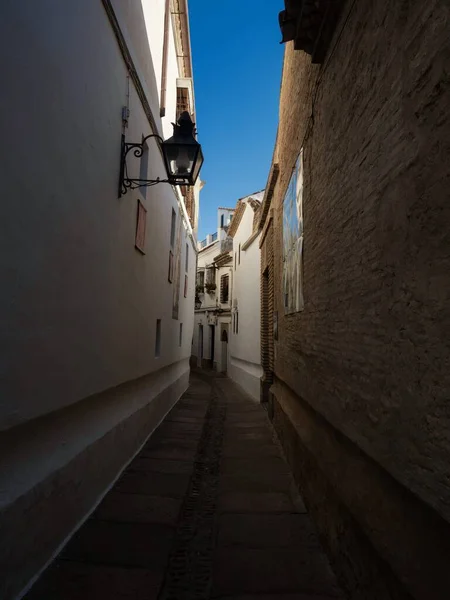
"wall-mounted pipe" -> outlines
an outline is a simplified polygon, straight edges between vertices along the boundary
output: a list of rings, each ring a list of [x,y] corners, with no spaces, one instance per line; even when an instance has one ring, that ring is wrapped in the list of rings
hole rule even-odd
[[[160,117],[164,117],[166,110],[166,102],[167,80],[168,47],[169,37],[170,13],[170,0],[166,0],[165,6],[164,23],[163,51],[162,56],[161,84],[160,107]]]

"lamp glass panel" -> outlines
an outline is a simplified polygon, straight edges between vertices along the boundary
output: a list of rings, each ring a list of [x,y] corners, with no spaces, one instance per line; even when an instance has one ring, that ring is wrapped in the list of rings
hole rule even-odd
[[[201,146],[198,146],[198,151],[193,169],[192,176],[192,182],[194,185],[197,179],[204,160],[202,151]]]

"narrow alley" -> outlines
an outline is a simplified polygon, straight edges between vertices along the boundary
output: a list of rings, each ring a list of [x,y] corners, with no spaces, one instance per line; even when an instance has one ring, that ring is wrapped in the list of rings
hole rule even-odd
[[[2,187],[0,229],[0,600],[450,600],[450,3],[437,0],[231,0],[207,3],[203,0],[5,0],[0,3],[0,139]]]
[[[342,597],[315,530],[293,481],[267,417],[266,411],[247,396],[230,380],[207,371],[192,374],[190,387],[146,443],[97,508],[74,536],[27,596],[26,600],[89,600],[108,599],[159,600],[223,598],[250,600],[263,592],[265,600],[323,600]]]

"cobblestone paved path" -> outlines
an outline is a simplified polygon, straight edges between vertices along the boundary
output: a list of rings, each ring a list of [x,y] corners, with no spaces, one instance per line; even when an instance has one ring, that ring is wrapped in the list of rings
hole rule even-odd
[[[263,408],[246,397],[228,378],[193,373],[190,388],[128,467],[97,509],[78,531],[28,594],[25,600],[187,600],[221,598],[231,600],[330,600],[342,597],[309,517],[293,483]]]

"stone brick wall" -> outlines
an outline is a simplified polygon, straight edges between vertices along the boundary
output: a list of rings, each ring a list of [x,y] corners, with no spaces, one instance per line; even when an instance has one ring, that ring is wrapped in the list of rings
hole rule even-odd
[[[274,247],[273,214],[271,210],[268,216],[265,230],[264,230],[260,241],[261,253],[261,286],[260,290],[261,296],[261,365],[263,370],[263,374],[261,388],[261,402],[268,402],[269,398],[269,388],[273,382],[274,356],[273,322],[274,308]]]
[[[325,482],[334,481],[333,492],[403,587],[415,598],[444,598],[439,587],[431,593],[419,584],[428,575],[415,572],[417,555],[409,553],[401,565],[393,556],[407,549],[408,541],[373,534],[384,527],[372,504],[369,515],[364,515],[365,495],[396,482],[393,506],[405,494],[416,508],[408,513],[408,527],[432,510],[437,520],[429,540],[423,540],[430,553],[435,553],[439,530],[450,532],[450,413],[448,402],[450,387],[450,288],[449,284],[450,258],[448,183],[450,172],[449,76],[450,52],[450,9],[446,2],[413,0],[387,3],[382,0],[362,0],[345,7],[323,65],[312,65],[309,57],[287,45],[281,91],[277,153],[280,172],[273,199],[275,309],[279,314],[279,341],[275,343],[275,393],[279,409],[288,415],[290,403],[302,403],[314,411],[314,435],[320,436],[326,424],[360,456],[369,472],[380,468],[380,476],[359,495],[345,494],[353,486],[352,474],[342,467],[340,481],[332,477],[336,459],[324,449],[319,466]],[[304,150],[304,311],[283,317],[282,296],[282,203],[293,166],[303,144]],[[389,591],[375,597],[368,583],[364,597],[391,598]],[[324,520],[320,525],[325,536],[333,528]],[[291,392],[280,401],[281,388],[296,393],[297,401]],[[315,503],[313,488],[308,490],[311,504]],[[296,430],[307,439],[312,432]],[[450,554],[438,544],[441,556]],[[281,435],[283,420],[278,420]]]

